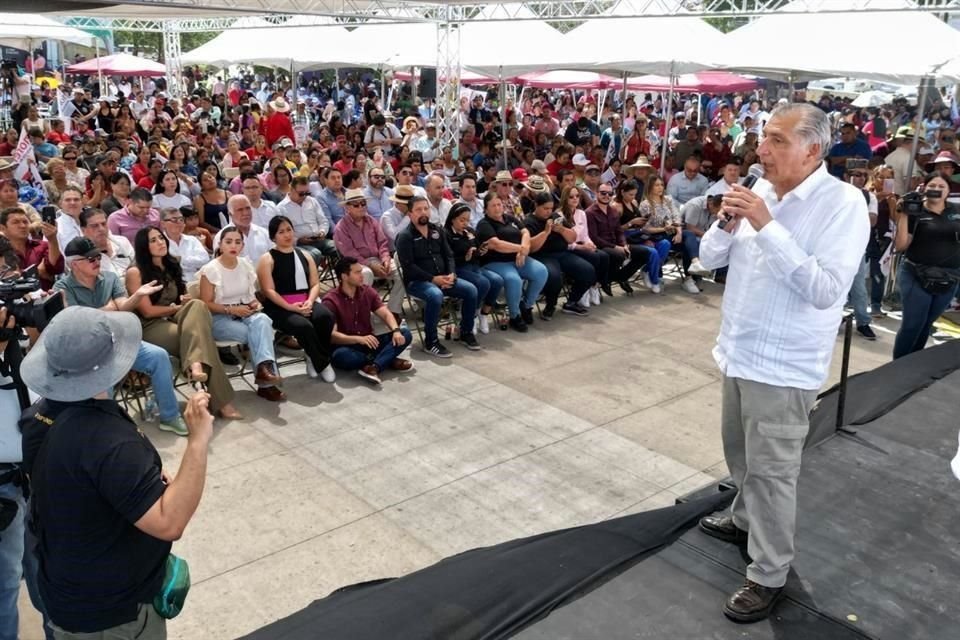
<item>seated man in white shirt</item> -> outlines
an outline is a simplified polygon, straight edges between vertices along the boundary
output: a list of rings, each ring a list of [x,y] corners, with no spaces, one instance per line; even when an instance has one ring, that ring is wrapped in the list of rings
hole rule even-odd
[[[253,218],[253,223],[265,229],[268,228],[270,220],[277,215],[277,205],[270,201],[262,198],[263,192],[263,186],[255,172],[241,174],[242,192],[247,198],[251,207]]]
[[[251,204],[246,195],[235,195],[230,197],[227,204],[232,225],[239,230],[243,238],[243,247],[240,255],[247,258],[255,266],[263,255],[269,252],[273,245],[267,229],[253,223],[253,216]],[[214,247],[219,246],[219,241],[222,233],[222,229],[216,235],[213,242]]]
[[[185,224],[184,217],[179,208],[166,208],[161,211],[161,221],[163,232],[169,243],[169,254],[179,257],[185,283],[190,283],[197,280],[196,275],[200,268],[209,262],[211,257],[202,243],[197,237],[184,233]]]
[[[395,205],[381,216],[380,223],[383,232],[387,239],[391,252],[395,251],[395,238],[401,230],[411,223],[407,214],[409,202],[415,195],[413,188],[409,185],[401,185],[396,188],[394,195],[389,198]]]
[[[318,265],[323,257],[335,260],[340,256],[331,237],[332,233],[331,224],[318,201],[309,193],[309,183],[306,177],[298,176],[293,179],[289,193],[277,207],[278,213],[288,217],[293,224],[298,246],[302,247],[310,253]]]
[[[107,225],[107,215],[100,209],[88,207],[83,209],[79,219],[83,235],[93,241],[95,245],[101,252],[101,272],[114,272],[122,279],[130,265],[134,262],[135,253],[131,243],[124,237],[111,234]]]
[[[708,188],[705,195],[709,196],[716,195],[722,195],[730,190],[734,184],[740,184],[741,180],[740,173],[742,162],[741,158],[737,156],[731,156],[722,169],[721,178]]]
[[[82,235],[82,231],[79,220],[81,214],[83,210],[83,193],[80,187],[73,185],[68,185],[61,191],[60,200],[60,214],[57,218],[57,238],[59,247],[66,247],[71,240]]]

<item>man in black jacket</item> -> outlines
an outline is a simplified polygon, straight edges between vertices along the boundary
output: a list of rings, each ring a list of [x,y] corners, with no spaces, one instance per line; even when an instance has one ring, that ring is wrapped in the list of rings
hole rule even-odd
[[[411,223],[396,236],[397,257],[408,293],[425,304],[424,321],[426,338],[423,347],[425,352],[436,357],[445,358],[451,357],[451,352],[439,341],[437,329],[444,296],[462,299],[460,331],[460,342],[470,350],[481,349],[474,334],[474,324],[478,298],[476,287],[472,283],[456,278],[454,257],[442,228],[429,222],[430,206],[424,197],[413,197],[410,202],[408,212]]]

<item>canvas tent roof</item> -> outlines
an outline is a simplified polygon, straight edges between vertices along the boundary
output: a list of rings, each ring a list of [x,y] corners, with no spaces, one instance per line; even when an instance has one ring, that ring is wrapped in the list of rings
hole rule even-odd
[[[82,30],[64,25],[44,16],[24,13],[0,13],[0,45],[26,50],[30,48],[31,43],[38,43],[46,38],[78,45],[92,47],[96,45],[95,36]]]

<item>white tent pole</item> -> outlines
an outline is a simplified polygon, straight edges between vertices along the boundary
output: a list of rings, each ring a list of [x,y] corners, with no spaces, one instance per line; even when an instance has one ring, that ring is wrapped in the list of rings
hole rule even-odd
[[[505,103],[506,89],[502,73],[502,64],[498,68],[498,74],[501,118],[501,132],[504,170],[510,171],[508,158],[507,141],[506,112]]]
[[[104,90],[103,84],[103,80],[100,63],[100,55],[99,38],[95,38],[96,48],[96,52],[98,84],[100,95],[103,96]]]
[[[602,92],[598,89],[598,95],[599,101],[597,106],[596,115],[596,121],[599,126],[601,119],[601,114],[605,101],[607,90],[603,88]]]
[[[385,103],[386,97],[386,87],[384,71],[382,65],[380,67],[381,83],[381,87],[380,98],[382,102],[382,111],[386,112],[389,108],[389,103]]]
[[[702,93],[696,93],[697,109],[697,122],[698,128],[701,123],[702,117]]]
[[[906,174],[906,180],[908,191],[912,181],[916,154],[918,149],[919,141],[920,123],[911,123],[914,129],[914,133],[912,141],[911,151]],[[921,124],[923,120],[923,109],[925,104],[930,78],[924,76],[921,80],[921,90],[917,108],[917,112],[920,116]]]
[[[669,134],[672,122],[672,101],[674,93],[675,76],[674,74],[675,64],[671,61],[670,74],[670,84],[667,101],[665,107],[667,112],[666,117],[664,135],[662,143],[662,149],[660,161],[660,173],[661,177],[665,177],[665,167],[668,149]]]
[[[627,117],[626,107],[626,103],[628,91],[627,84],[627,73],[625,70],[622,74],[622,86],[621,109],[621,122],[625,122]]]

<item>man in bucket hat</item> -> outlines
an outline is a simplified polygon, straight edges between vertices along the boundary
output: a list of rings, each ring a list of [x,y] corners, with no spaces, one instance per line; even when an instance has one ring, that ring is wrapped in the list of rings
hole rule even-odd
[[[190,435],[175,480],[165,475],[159,453],[112,397],[112,388],[125,377],[135,359],[141,339],[141,321],[131,313],[107,313],[87,307],[67,307],[51,321],[21,365],[21,374],[26,386],[44,398],[28,409],[22,418],[24,466],[31,478],[32,506],[30,517],[38,539],[39,589],[57,639],[97,637],[161,639],[166,637],[165,621],[154,608],[155,597],[162,591],[172,541],[180,538],[199,503],[204,484],[213,417],[208,411],[209,395],[199,391],[189,400],[185,415]]]

